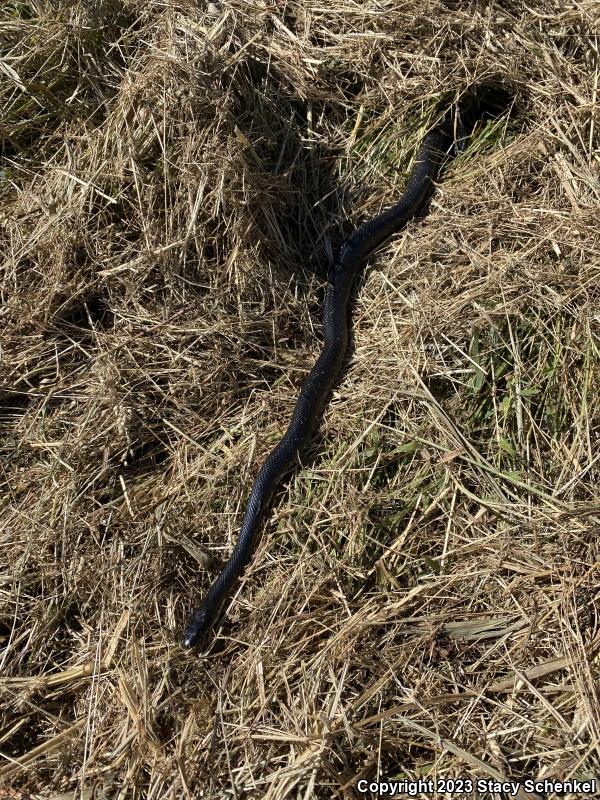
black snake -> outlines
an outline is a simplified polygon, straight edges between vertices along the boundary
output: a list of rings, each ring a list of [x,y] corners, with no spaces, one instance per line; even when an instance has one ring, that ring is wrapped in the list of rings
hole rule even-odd
[[[347,349],[349,333],[348,309],[351,290],[364,260],[389,237],[423,209],[431,194],[436,176],[453,141],[457,150],[466,142],[466,117],[472,117],[472,110],[462,113],[455,119],[460,138],[455,139],[455,120],[450,113],[425,136],[414,162],[403,194],[393,206],[357,228],[344,243],[331,269],[323,306],[323,345],[317,360],[303,384],[286,432],[262,465],[254,482],[237,542],[229,558],[200,605],[191,615],[182,639],[182,647],[190,648],[200,641],[216,622],[221,608],[250,559],[255,547],[263,517],[277,487],[296,462],[299,452],[310,442],[329,394],[340,373]]]

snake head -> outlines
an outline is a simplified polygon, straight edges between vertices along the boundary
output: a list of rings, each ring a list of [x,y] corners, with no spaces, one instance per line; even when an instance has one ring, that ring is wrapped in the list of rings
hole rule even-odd
[[[214,621],[214,614],[210,612],[206,607],[202,606],[195,611],[189,621],[181,640],[181,645],[183,648],[190,649],[197,645],[206,635],[209,631]]]

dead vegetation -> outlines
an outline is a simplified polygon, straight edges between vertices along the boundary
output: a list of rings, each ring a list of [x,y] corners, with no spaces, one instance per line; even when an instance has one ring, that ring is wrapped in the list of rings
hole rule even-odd
[[[354,798],[359,777],[600,777],[598,672],[599,486],[599,201],[598,6],[595,1],[440,2],[271,0],[183,3],[7,0],[0,25],[0,240],[2,267],[0,291],[0,579],[0,781],[21,797],[119,797]],[[253,475],[287,423],[296,392],[319,347],[319,310],[326,267],[346,232],[398,195],[418,143],[440,107],[483,80],[502,81],[514,93],[516,114],[480,128],[470,148],[447,169],[427,217],[413,223],[370,261],[355,300],[353,356],[325,414],[320,437],[276,501],[261,544],[220,635],[206,652],[188,655],[177,646],[177,632],[210,580],[209,562],[229,554]]]

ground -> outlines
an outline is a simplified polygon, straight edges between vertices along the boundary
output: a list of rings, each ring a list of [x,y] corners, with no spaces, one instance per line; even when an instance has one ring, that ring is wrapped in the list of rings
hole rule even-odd
[[[600,293],[598,40],[600,9],[595,0],[476,1],[278,0],[160,3],[153,0],[4,0],[0,30],[0,784],[10,798],[360,798],[359,781],[428,779],[438,783],[421,797],[454,797],[442,779],[517,781],[522,799],[524,779],[600,779],[599,666]],[[511,103],[497,119],[478,124],[465,151],[445,165],[429,208],[369,259],[352,301],[352,351],[313,443],[275,498],[261,541],[218,634],[193,653],[178,646],[181,629],[234,543],[254,474],[287,425],[298,388],[320,349],[320,305],[332,257],[351,230],[400,196],[421,138],[441,117],[483,83],[506,91]],[[491,783],[478,797],[501,797]]]

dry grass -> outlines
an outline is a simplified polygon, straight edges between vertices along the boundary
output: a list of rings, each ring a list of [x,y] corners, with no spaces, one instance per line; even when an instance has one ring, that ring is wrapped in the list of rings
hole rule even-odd
[[[65,798],[117,797],[356,798],[358,777],[600,777],[598,582],[600,577],[599,310],[600,295],[598,34],[600,15],[597,0],[505,0],[485,3],[283,0],[163,3],[135,0],[7,0],[0,25],[1,409],[0,781],[17,796]],[[354,354],[327,410],[320,437],[275,502],[261,545],[230,610],[226,626],[207,652],[188,654],[177,646],[177,632],[210,580],[210,562],[229,553],[253,474],[286,425],[299,384],[318,350],[323,275],[344,233],[398,195],[417,143],[439,107],[479,81],[502,78],[516,100],[514,117],[480,129],[469,150],[448,168],[427,217],[413,223],[370,261],[354,305]]]

